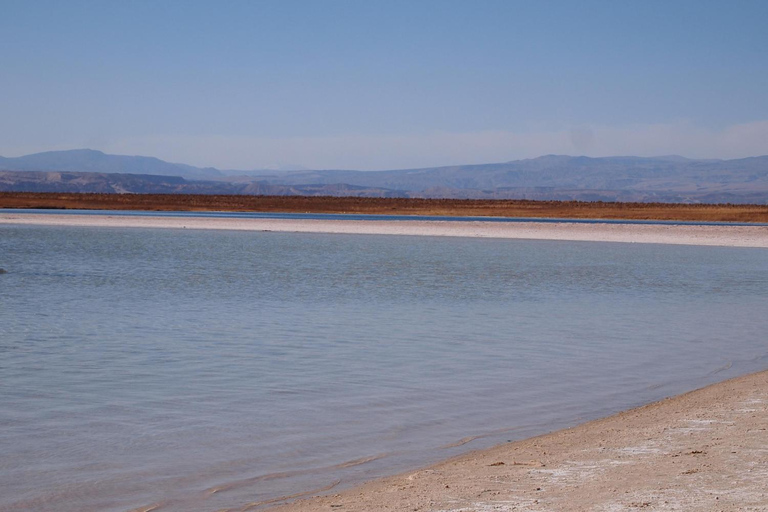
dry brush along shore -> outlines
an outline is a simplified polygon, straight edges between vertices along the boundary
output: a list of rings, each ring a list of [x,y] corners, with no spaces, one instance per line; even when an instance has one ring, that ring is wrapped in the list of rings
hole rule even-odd
[[[0,192],[0,208],[85,209],[171,211],[228,211],[380,214],[458,216],[487,216],[541,218],[584,218],[603,219],[747,222],[768,222],[768,205],[692,204],[582,202],[574,201],[478,200],[334,197],[296,196],[248,196],[119,194]]]

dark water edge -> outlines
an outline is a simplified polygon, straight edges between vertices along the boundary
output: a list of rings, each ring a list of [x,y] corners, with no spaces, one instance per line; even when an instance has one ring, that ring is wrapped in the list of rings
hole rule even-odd
[[[690,221],[606,219],[517,217],[467,216],[384,215],[376,214],[338,214],[304,213],[254,212],[204,212],[170,211],[112,210],[47,209],[0,209],[0,213],[61,214],[68,215],[96,215],[185,218],[228,218],[261,219],[316,220],[349,220],[386,221],[430,221],[453,222],[486,222],[509,223],[531,222],[552,223],[605,224],[646,225],[681,225],[704,226],[768,226],[768,223],[742,222],[712,222]]]

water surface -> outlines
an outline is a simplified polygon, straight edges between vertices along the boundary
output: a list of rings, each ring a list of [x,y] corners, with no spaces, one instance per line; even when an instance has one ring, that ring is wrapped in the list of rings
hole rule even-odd
[[[121,511],[156,504],[169,511],[220,510],[400,471],[466,451],[559,428],[768,366],[768,252],[762,249],[397,236],[22,226],[0,226],[0,266],[10,272],[0,276],[0,510]]]

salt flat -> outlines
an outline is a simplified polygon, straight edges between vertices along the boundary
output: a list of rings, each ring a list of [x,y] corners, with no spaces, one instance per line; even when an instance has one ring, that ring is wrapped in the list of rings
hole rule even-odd
[[[56,225],[67,226],[185,229],[213,229],[321,233],[475,237],[523,239],[644,243],[768,248],[768,226],[733,226],[649,224],[614,224],[606,223],[588,224],[563,221],[558,223],[526,222],[505,223],[481,221],[474,222],[424,221],[315,220],[178,217],[5,213],[0,215],[0,224]]]

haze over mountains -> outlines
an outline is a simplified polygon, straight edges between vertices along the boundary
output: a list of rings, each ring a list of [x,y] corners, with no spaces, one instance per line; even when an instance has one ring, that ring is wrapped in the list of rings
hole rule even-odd
[[[86,149],[40,153],[16,158],[0,158],[0,191],[60,192],[225,194],[459,198],[540,199],[603,201],[738,203],[768,204],[768,156],[729,160],[695,160],[676,156],[654,157],[608,157],[596,158],[549,155],[538,158],[499,163],[383,171],[319,170],[306,171],[224,170],[171,163],[153,157],[112,155]]]

